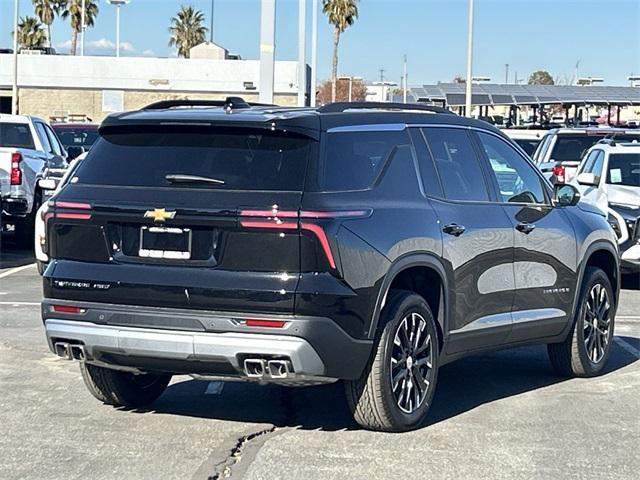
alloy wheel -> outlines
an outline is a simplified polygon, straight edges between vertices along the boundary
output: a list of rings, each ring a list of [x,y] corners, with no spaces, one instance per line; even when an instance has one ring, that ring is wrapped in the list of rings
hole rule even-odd
[[[416,411],[422,404],[427,395],[433,375],[433,358],[434,353],[432,339],[427,327],[427,323],[423,316],[414,312],[404,317],[397,327],[392,348],[390,364],[390,378],[393,395],[398,407],[402,412],[410,414]]]
[[[592,287],[586,299],[583,319],[584,331],[584,343],[587,355],[590,361],[595,364],[599,363],[605,355],[609,346],[609,335],[611,320],[610,316],[611,308],[607,290],[602,284],[598,283]]]

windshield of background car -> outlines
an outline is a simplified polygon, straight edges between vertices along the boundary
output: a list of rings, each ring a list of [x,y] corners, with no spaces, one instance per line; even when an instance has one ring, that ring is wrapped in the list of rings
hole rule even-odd
[[[65,148],[76,146],[87,149],[92,146],[94,142],[98,139],[97,127],[65,127],[53,126],[53,128]]]
[[[16,148],[35,149],[32,135],[28,124],[24,123],[16,123],[0,122],[0,147]]]
[[[607,175],[607,183],[613,185],[620,185],[636,187],[640,187],[640,153],[622,153],[620,154],[611,154],[609,157],[609,165]]]
[[[186,186],[205,189],[302,191],[308,159],[314,140],[291,133],[275,132],[262,129],[183,126],[154,126],[130,128],[105,134],[97,141],[79,167],[76,176],[78,184],[154,187]],[[190,182],[171,183],[167,180],[166,175],[197,176],[215,180],[215,182]]]
[[[550,158],[556,161],[579,161],[583,156],[586,151],[600,140],[606,137],[605,136],[580,134],[581,135],[558,135],[556,142],[551,153]]]
[[[512,139],[517,144],[530,156],[532,156],[540,142],[540,139],[524,139]]]

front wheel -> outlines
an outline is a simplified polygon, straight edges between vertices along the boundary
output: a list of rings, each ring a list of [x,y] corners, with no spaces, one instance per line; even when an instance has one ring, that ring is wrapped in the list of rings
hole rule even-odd
[[[438,368],[438,340],[435,322],[430,307],[422,297],[412,292],[396,290],[390,293],[380,319],[382,328],[374,355],[360,379],[345,382],[348,403],[355,419],[360,425],[368,429],[384,431],[406,431],[419,427],[427,415],[435,390]]]
[[[614,318],[616,309],[614,293],[609,279],[603,270],[593,267],[587,267],[585,273],[575,320],[572,331],[564,342],[547,346],[549,358],[555,371],[563,376],[591,377],[601,373],[610,354],[614,328]]]
[[[80,366],[82,377],[89,392],[97,399],[109,405],[135,408],[151,404],[164,392],[171,379],[171,375],[147,374],[136,374],[100,367],[82,362]]]

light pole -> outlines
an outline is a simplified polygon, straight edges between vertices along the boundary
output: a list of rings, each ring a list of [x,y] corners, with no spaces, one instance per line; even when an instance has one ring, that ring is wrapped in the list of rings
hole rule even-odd
[[[18,46],[18,0],[14,0],[14,6],[13,49],[13,70],[12,93],[12,114],[17,115],[18,113],[18,97],[17,74],[17,66],[18,58],[17,54]]]
[[[259,101],[263,103],[273,104],[274,86],[275,39],[275,0],[261,0],[261,15],[260,38],[260,82]]]
[[[407,91],[408,87],[407,82],[408,77],[407,72],[407,55],[405,54],[403,58],[403,103],[407,104]]]
[[[317,65],[317,22],[318,0],[312,0],[312,27],[311,54],[312,58],[311,60],[312,66],[311,89],[311,95],[310,104],[313,108],[316,106],[316,90],[317,86],[316,81],[317,75],[316,71]]]
[[[120,7],[129,3],[131,0],[107,0],[108,3],[116,6],[116,57],[120,57]]]
[[[473,32],[474,10],[474,0],[469,0],[468,15],[468,27],[467,50],[467,69],[465,91],[465,113],[468,118],[472,116],[471,108],[472,110],[472,68],[473,46]]]
[[[305,98],[306,88],[306,75],[305,52],[306,10],[306,0],[299,0],[299,10],[298,47],[298,107],[304,107],[306,102]]]
[[[80,55],[84,57],[85,32],[85,26],[86,22],[85,17],[85,0],[82,0],[81,7],[81,36]]]

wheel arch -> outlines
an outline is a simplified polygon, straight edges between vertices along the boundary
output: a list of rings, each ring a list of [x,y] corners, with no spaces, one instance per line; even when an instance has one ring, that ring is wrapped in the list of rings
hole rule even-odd
[[[438,330],[440,349],[442,349],[447,333],[449,305],[449,291],[446,270],[441,261],[434,255],[427,253],[405,255],[393,262],[385,276],[379,291],[369,332],[369,338],[374,338],[378,329],[381,312],[385,305],[386,299],[391,288],[396,285],[419,294],[424,297],[434,313]],[[426,279],[437,279],[439,283],[437,292],[433,292],[423,280]],[[414,274],[418,275],[422,273],[428,275],[422,278],[419,285],[407,283],[408,278],[415,279]]]

